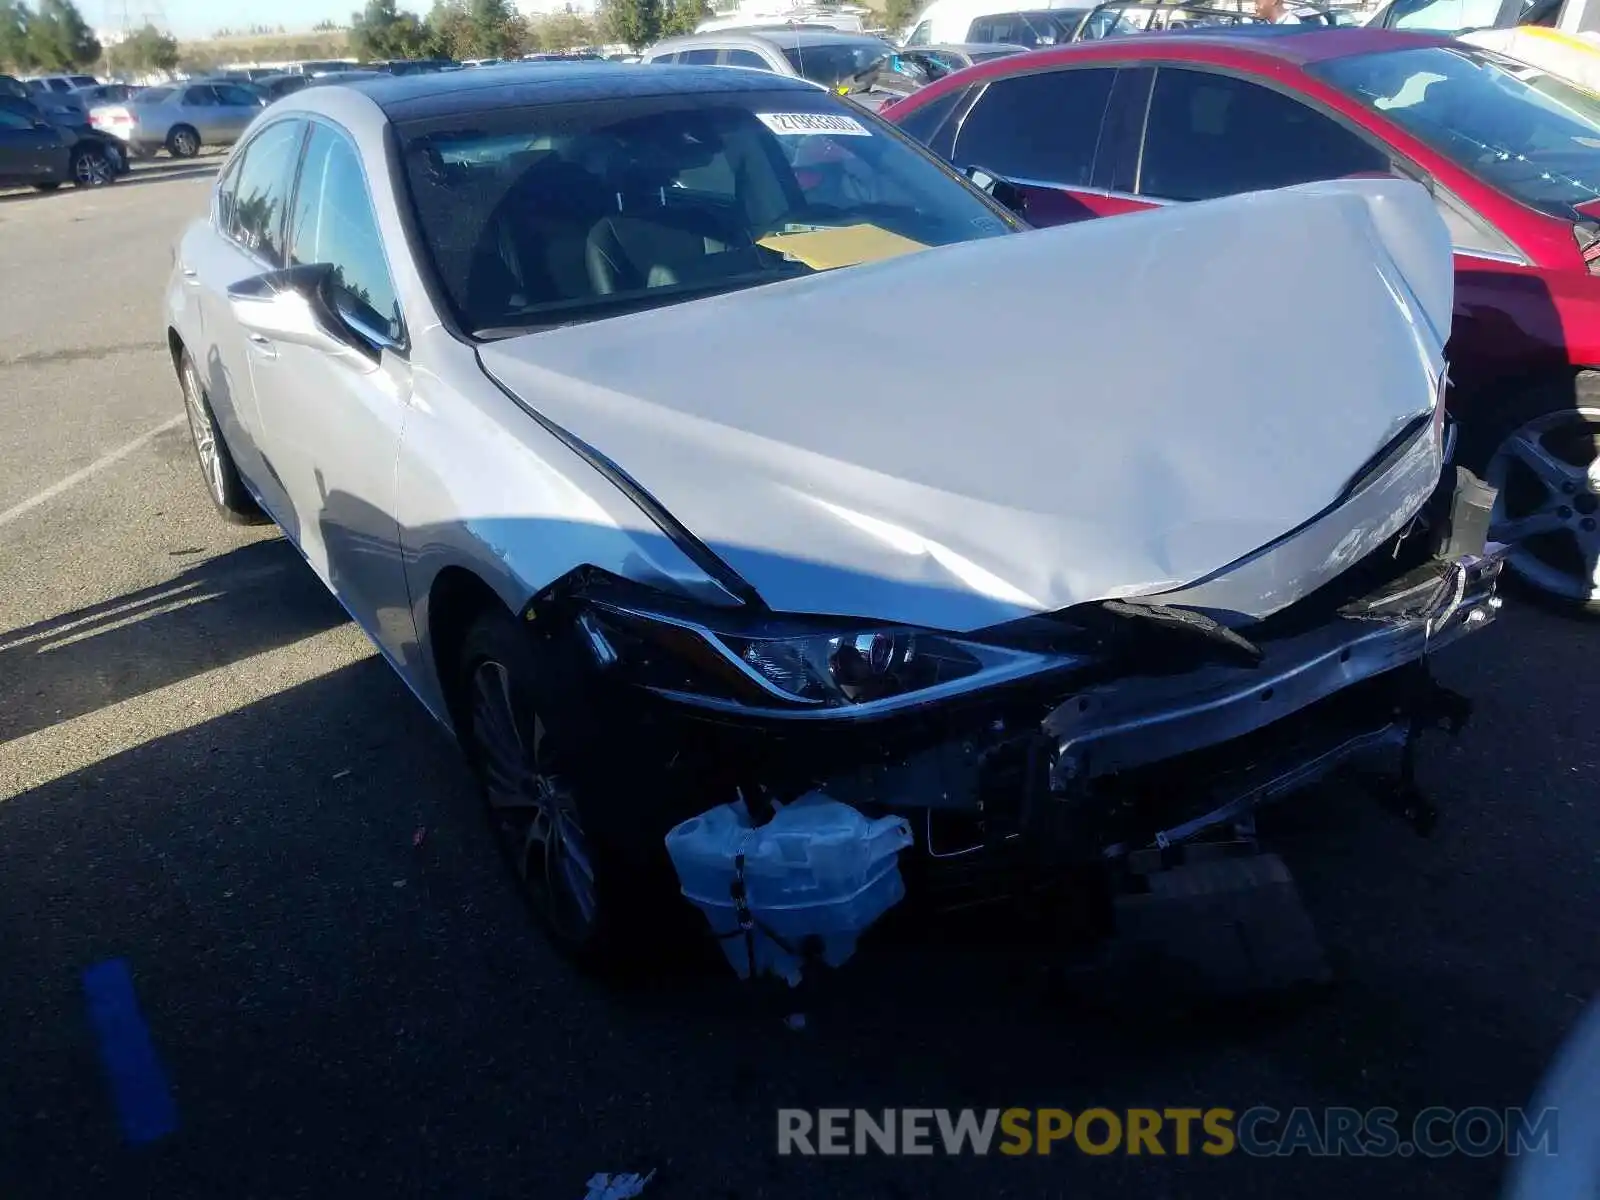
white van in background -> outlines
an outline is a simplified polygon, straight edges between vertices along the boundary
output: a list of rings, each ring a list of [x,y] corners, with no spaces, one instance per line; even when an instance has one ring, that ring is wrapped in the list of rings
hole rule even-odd
[[[1006,43],[1033,47],[1065,43],[1085,13],[1093,7],[1096,0],[1021,0],[933,0],[914,20],[902,44],[909,46],[941,44]]]

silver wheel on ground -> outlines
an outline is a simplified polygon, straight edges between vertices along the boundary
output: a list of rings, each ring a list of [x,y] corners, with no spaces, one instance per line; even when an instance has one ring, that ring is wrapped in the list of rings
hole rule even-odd
[[[1600,460],[1600,404],[1582,398],[1575,406],[1547,412],[1522,422],[1501,439],[1488,458],[1483,476],[1499,491],[1491,520],[1491,537],[1514,546],[1507,565],[1522,581],[1559,600],[1587,606],[1600,602]]]
[[[263,522],[264,517],[242,480],[219,428],[215,415],[196,367],[188,352],[180,354],[178,371],[187,419],[198,463],[210,498],[225,520],[234,524],[251,524]]]
[[[192,361],[186,358],[181,371],[181,380],[187,418],[203,477],[214,502],[220,505],[224,503],[225,491],[217,430]]]
[[[115,179],[115,167],[107,152],[97,148],[89,148],[77,151],[72,162],[73,183],[79,187],[96,187],[108,185]]]
[[[527,738],[519,726],[508,667],[488,658],[476,664],[471,677],[470,715],[472,744],[490,814],[534,906],[559,940],[578,947],[590,941],[595,933],[597,910],[595,870],[574,799],[554,767],[553,747],[542,719],[535,713]]]
[[[179,126],[170,132],[167,142],[169,153],[176,158],[192,158],[198,154],[200,147],[200,139],[197,131],[187,126]]]

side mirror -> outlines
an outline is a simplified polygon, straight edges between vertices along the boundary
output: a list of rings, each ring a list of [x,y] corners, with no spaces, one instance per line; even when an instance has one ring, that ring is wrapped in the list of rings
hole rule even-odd
[[[227,289],[232,315],[253,339],[305,346],[335,356],[359,355],[370,358],[371,351],[338,314],[328,294],[333,268],[326,264],[311,264],[275,271],[242,280]]]
[[[997,202],[1019,217],[1026,217],[1027,199],[1025,190],[1002,176],[983,167],[974,165],[966,167],[964,172],[971,182]]]

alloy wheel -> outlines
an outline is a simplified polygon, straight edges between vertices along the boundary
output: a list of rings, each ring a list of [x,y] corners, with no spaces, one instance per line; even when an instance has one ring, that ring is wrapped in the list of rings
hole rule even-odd
[[[471,677],[471,731],[486,798],[496,826],[526,888],[558,937],[575,944],[586,941],[594,928],[597,910],[595,876],[589,847],[568,785],[554,770],[554,746],[539,715],[534,715],[530,746],[526,743],[514,714],[509,673],[503,664],[487,659],[476,666]]]
[[[198,152],[197,140],[192,134],[186,131],[179,131],[172,136],[172,147],[179,157],[187,158],[195,156]]]
[[[98,152],[87,152],[78,155],[74,163],[74,178],[80,186],[103,186],[111,181],[114,169],[106,154]]]
[[[1600,598],[1600,409],[1587,406],[1547,413],[1514,429],[1497,447],[1486,466],[1485,479],[1499,491],[1491,518],[1491,538],[1514,546],[1507,562],[1519,577],[1548,594],[1570,601],[1589,603]]]
[[[225,503],[226,491],[217,431],[192,364],[185,362],[182,374],[185,409],[203,475],[215,501],[219,504]]]

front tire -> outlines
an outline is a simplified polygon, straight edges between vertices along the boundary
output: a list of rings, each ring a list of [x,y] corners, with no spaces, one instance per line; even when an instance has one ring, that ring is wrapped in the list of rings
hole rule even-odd
[[[531,909],[556,949],[585,970],[614,979],[635,974],[665,940],[662,913],[671,906],[670,869],[658,831],[646,813],[665,811],[664,792],[645,765],[649,756],[630,749],[620,732],[601,723],[594,695],[593,672],[576,640],[558,634],[539,636],[495,604],[476,617],[462,640],[454,677],[458,732],[498,840]]]
[[[265,518],[245,487],[225,442],[191,356],[184,351],[179,364],[179,374],[189,426],[198,461],[208,494],[222,517],[231,524],[245,525],[262,523]]]
[[[169,154],[176,159],[189,159],[198,155],[201,145],[199,133],[190,126],[180,125],[170,131],[166,143]]]
[[[1462,461],[1499,491],[1491,519],[1491,537],[1514,546],[1506,565],[1516,580],[1542,598],[1573,611],[1600,616],[1600,372],[1582,371],[1573,376],[1544,381],[1514,395],[1506,403],[1463,422]]]

